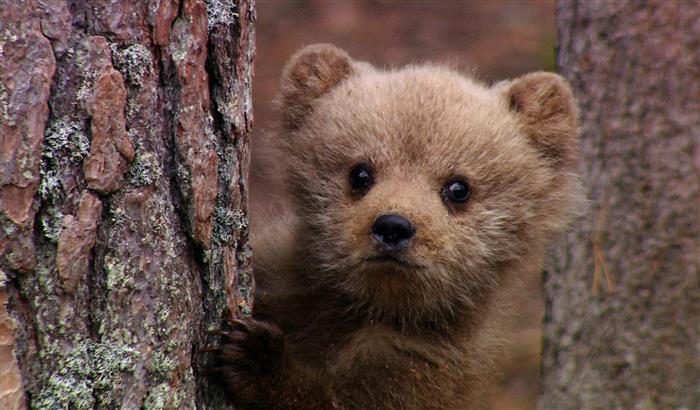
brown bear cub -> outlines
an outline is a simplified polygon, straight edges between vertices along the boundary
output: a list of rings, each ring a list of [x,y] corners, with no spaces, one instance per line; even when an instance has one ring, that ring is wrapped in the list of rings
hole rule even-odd
[[[277,136],[291,202],[289,214],[267,220],[254,235],[254,272],[258,287],[253,318],[232,322],[213,358],[213,370],[237,408],[284,409],[467,409],[486,407],[486,390],[501,343],[500,332],[518,279],[541,271],[547,242],[563,229],[580,207],[580,185],[575,172],[578,132],[577,108],[568,83],[556,74],[539,72],[489,87],[450,69],[425,64],[384,71],[350,58],[345,52],[327,44],[306,47],[292,57],[283,72],[280,97],[283,119]]]

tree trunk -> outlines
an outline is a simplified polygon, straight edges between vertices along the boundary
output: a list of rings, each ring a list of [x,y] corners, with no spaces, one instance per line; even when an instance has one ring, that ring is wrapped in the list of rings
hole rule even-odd
[[[553,267],[545,279],[546,306],[543,354],[543,391],[540,402],[541,409],[700,409],[700,9],[696,1],[619,2],[601,1],[562,1],[557,6],[557,22],[560,38],[558,62],[561,71],[571,82],[580,102],[583,123],[581,170],[591,202],[589,213],[558,249]]]
[[[218,327],[224,317],[245,314],[250,310],[252,286],[247,211],[248,136],[252,122],[251,85],[254,48],[254,0],[229,1],[217,0],[94,0],[0,0],[0,359],[0,409],[179,408],[224,407],[219,393],[206,382],[200,348],[215,341],[205,330]]]

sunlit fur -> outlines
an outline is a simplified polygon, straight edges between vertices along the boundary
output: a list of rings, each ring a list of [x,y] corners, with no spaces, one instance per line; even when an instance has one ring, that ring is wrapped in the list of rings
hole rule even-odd
[[[344,52],[326,44],[306,48],[293,57],[283,74],[280,101],[284,118],[273,142],[280,146],[280,161],[289,196],[288,209],[279,216],[254,221],[254,272],[259,286],[256,317],[278,323],[287,335],[293,359],[303,371],[313,373],[307,388],[330,394],[341,408],[478,408],[484,406],[484,382],[491,378],[493,358],[502,342],[500,334],[518,280],[541,271],[545,247],[557,232],[562,230],[578,210],[580,186],[574,171],[578,131],[577,112],[568,84],[555,74],[537,73],[490,87],[450,69],[429,64],[384,71],[350,59]],[[417,232],[402,258],[405,263],[367,261],[379,251],[369,232],[375,218],[390,213],[405,216]],[[364,196],[353,195],[348,178],[352,166],[363,161],[371,165],[375,183]],[[463,206],[446,202],[441,195],[445,183],[456,175],[466,178],[474,191]],[[317,361],[304,351],[316,348]]]

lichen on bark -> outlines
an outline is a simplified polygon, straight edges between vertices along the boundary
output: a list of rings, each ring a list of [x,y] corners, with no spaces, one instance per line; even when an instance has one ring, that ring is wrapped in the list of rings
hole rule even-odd
[[[9,31],[0,30],[0,118],[2,127],[0,181],[0,295],[7,294],[7,334],[16,360],[13,376],[24,381],[19,391],[0,388],[0,400],[26,401],[31,408],[168,408],[223,407],[223,401],[208,384],[201,370],[205,358],[198,349],[216,341],[205,330],[219,325],[224,318],[237,315],[251,304],[251,291],[235,294],[235,283],[242,281],[252,288],[247,240],[247,208],[248,135],[252,119],[251,106],[241,106],[235,135],[219,118],[218,104],[233,104],[225,99],[212,104],[209,93],[226,89],[227,98],[250,100],[252,70],[254,5],[247,1],[236,3],[233,15],[208,24],[206,3],[201,0],[151,0],[144,2],[97,0],[86,5],[59,0],[31,1],[0,7],[0,21],[16,22]],[[232,74],[215,71],[212,61],[226,61],[245,85],[234,89],[219,80]],[[226,29],[227,35],[214,38],[213,32]]]

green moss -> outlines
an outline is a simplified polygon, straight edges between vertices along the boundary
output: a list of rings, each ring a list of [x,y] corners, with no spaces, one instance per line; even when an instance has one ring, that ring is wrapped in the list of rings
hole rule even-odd
[[[4,214],[0,213],[0,225],[2,226],[2,230],[6,237],[12,237],[17,231],[17,225],[13,222],[6,216]]]
[[[221,245],[228,244],[233,238],[234,232],[240,231],[248,228],[248,219],[241,210],[237,209],[233,211],[229,209],[217,206],[214,211],[213,239],[215,243]]]
[[[117,291],[124,288],[134,289],[135,285],[133,277],[129,273],[125,264],[120,262],[117,258],[107,255],[104,259],[104,269],[106,277],[106,286],[109,291]]]
[[[42,361],[50,358],[57,357],[61,356],[60,349],[57,343],[46,337],[45,333],[40,333],[39,338],[41,349],[38,350],[38,356]],[[42,332],[44,329],[42,327]]]
[[[187,57],[188,53],[187,47],[188,45],[186,41],[171,41],[168,46],[169,51],[172,59],[175,64],[178,65]],[[174,22],[172,28],[172,32],[177,33],[187,32],[190,23],[185,19],[181,18],[177,18]]]
[[[55,272],[53,269],[45,267],[44,265],[37,265],[36,270],[36,274],[37,282],[41,290],[49,297],[53,295],[55,290]]]
[[[84,78],[81,83],[81,87],[77,90],[76,95],[77,100],[83,104],[87,104],[86,103],[92,94],[93,87],[92,79],[88,78]]]
[[[56,244],[60,237],[62,230],[63,213],[54,206],[49,206],[40,216],[39,220],[42,231],[45,237]]]
[[[44,142],[42,152],[41,177],[38,193],[40,198],[44,201],[46,206],[39,218],[42,231],[47,239],[57,243],[61,233],[63,216],[58,207],[59,202],[63,199],[63,184],[60,176],[65,169],[80,164],[89,152],[90,144],[82,123],[66,118],[60,118],[51,120],[45,131]]]
[[[167,399],[171,394],[171,388],[167,383],[163,383],[150,390],[143,404],[142,408],[146,410],[164,409]]]
[[[160,325],[166,325],[168,322],[168,318],[170,314],[170,310],[168,305],[164,304],[160,305],[156,312],[156,316],[157,322]]]
[[[94,388],[99,394],[101,407],[110,407],[119,404],[120,392],[123,388],[121,379],[124,373],[131,373],[135,359],[139,357],[139,351],[128,346],[114,343],[100,343],[95,345],[92,354],[92,363],[91,374],[94,381]]]
[[[142,408],[144,410],[177,409],[181,408],[186,409],[197,408],[193,401],[195,394],[189,394],[191,399],[190,402],[185,402],[185,398],[188,396],[188,392],[182,389],[182,386],[193,384],[193,377],[190,368],[185,374],[179,385],[180,389],[173,387],[168,383],[164,382],[151,389],[148,393],[143,403]]]
[[[101,407],[110,407],[118,405],[116,394],[122,389],[121,377],[123,373],[130,372],[135,359],[139,356],[139,352],[130,347],[113,343],[97,343],[91,340],[82,340],[77,342],[69,352],[56,362],[56,370],[48,379],[32,402],[32,407],[36,409],[55,409],[59,408],[84,409],[92,409],[99,403]]]
[[[58,374],[51,377],[36,399],[32,401],[32,408],[37,409],[57,409],[62,408],[66,409],[70,408],[78,410],[85,410],[92,409],[95,404],[95,400],[92,394],[92,389],[83,375],[81,379],[65,376]]]
[[[127,179],[130,185],[138,187],[150,185],[159,180],[162,176],[158,159],[154,154],[138,149],[134,158],[127,171]]]
[[[15,126],[15,123],[9,114],[9,97],[6,90],[3,82],[0,82],[0,122],[6,123],[9,126]]]
[[[217,246],[209,251],[208,269],[206,274],[207,288],[207,295],[204,299],[204,310],[210,314],[205,320],[204,325],[208,327],[213,325],[213,327],[220,326],[223,312],[228,308],[228,297],[225,287],[226,281],[224,263],[224,252],[223,248]]]
[[[167,295],[170,301],[164,302],[159,301],[156,307],[155,316],[155,324],[156,326],[154,334],[163,339],[166,339],[170,336],[172,324],[167,320],[170,316],[171,312],[171,307],[170,303],[174,303],[173,301],[178,299],[172,297],[172,295]]]
[[[88,154],[90,147],[90,142],[83,129],[83,125],[79,122],[61,118],[50,123],[45,132],[44,148],[42,154],[42,159],[58,161],[62,157],[66,157],[73,163],[80,163]]]
[[[178,366],[178,362],[169,357],[165,352],[158,350],[153,353],[153,354],[147,365],[148,371],[158,380],[165,381],[169,381]],[[165,349],[169,351],[173,349]]]
[[[111,49],[114,66],[119,70],[130,83],[138,86],[142,86],[146,76],[150,76],[153,72],[153,58],[149,49],[143,45],[139,44],[134,44],[120,50],[116,44],[112,44]]]
[[[109,212],[110,216],[110,222],[115,225],[120,225],[124,223],[128,218],[128,217],[124,209],[116,206],[111,208],[110,208]]]
[[[222,150],[219,145],[217,153],[219,159],[218,166],[218,172],[219,180],[216,206],[214,210],[214,214],[212,238],[214,244],[220,246],[230,245],[234,237],[236,232],[244,232],[248,230],[249,222],[247,217],[241,209],[230,209],[230,188],[232,184],[232,179],[236,172],[235,168],[237,164],[235,160],[237,158],[236,147],[232,144],[227,144]]]
[[[62,183],[56,169],[42,169],[40,185],[38,189],[38,192],[41,198],[45,200],[52,200],[56,198],[61,196],[62,192]]]
[[[169,258],[177,258],[177,252],[175,251],[176,237],[173,231],[172,225],[166,216],[169,211],[170,204],[153,196],[148,204],[147,213],[150,218],[148,222],[150,227],[147,231],[147,238],[153,243],[157,242],[162,246],[165,253]]]
[[[127,98],[127,107],[126,109],[127,119],[131,119],[139,114],[142,108],[139,102],[136,98]],[[133,142],[134,140],[132,133],[135,130],[131,129],[128,132]]]

